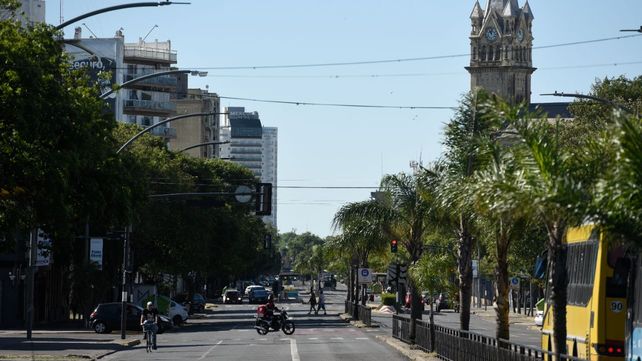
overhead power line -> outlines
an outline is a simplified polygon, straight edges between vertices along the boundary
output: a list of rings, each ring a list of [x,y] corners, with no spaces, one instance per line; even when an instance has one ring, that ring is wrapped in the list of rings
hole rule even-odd
[[[373,60],[368,60],[348,62],[335,62],[319,63],[297,64],[271,65],[235,66],[207,67],[187,67],[187,68],[199,70],[247,70],[270,69],[301,68],[324,67],[350,66],[359,65],[365,65],[408,62],[426,61],[433,60],[449,59],[465,57],[470,57],[471,53],[460,53],[462,54],[441,55],[418,57],[393,59]],[[535,46],[531,49],[536,50],[591,44],[610,41],[619,40],[642,36],[642,34],[629,35],[596,39],[581,41],[569,42],[557,44],[539,46]]]
[[[321,106],[340,107],[363,108],[392,109],[422,109],[445,110],[453,110],[457,107],[437,106],[409,106],[387,105],[376,105],[358,104],[336,103],[326,103],[310,102],[296,101],[274,100],[247,98],[223,96],[217,96],[221,99],[238,100],[255,102],[285,104],[303,106]]]

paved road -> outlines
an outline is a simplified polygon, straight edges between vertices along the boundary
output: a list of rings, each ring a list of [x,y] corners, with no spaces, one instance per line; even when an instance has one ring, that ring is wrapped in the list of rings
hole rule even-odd
[[[296,304],[278,304],[288,309],[288,314],[293,318],[297,328],[293,335],[287,336],[280,332],[272,332],[264,336],[258,334],[253,327],[256,305],[221,305],[213,312],[200,319],[193,320],[179,331],[160,335],[158,345],[160,349],[148,355],[142,345],[107,356],[104,360],[120,361],[131,360],[258,360],[264,361],[273,360],[313,360],[407,360],[404,356],[375,338],[377,334],[387,334],[390,330],[380,329],[357,329],[339,319],[338,314],[343,312],[344,292],[326,292],[328,315],[307,315],[308,305]]]

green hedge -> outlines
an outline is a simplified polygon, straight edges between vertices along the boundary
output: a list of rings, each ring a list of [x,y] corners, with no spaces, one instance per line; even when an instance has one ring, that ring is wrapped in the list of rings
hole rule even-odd
[[[385,293],[385,292],[381,294],[381,296],[382,304],[385,305],[390,306],[394,306],[395,304],[396,299],[396,295],[391,293]]]

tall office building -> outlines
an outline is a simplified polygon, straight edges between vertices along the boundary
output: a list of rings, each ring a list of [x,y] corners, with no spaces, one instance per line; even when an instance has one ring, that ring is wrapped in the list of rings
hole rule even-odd
[[[176,93],[177,87],[177,78],[173,75],[166,75],[151,78],[131,84],[126,89],[122,89],[124,121],[148,127],[176,114],[176,104],[171,101],[172,94]],[[126,68],[124,75],[124,82],[152,73],[170,70],[172,65],[177,63],[177,52],[171,48],[171,41],[162,42],[156,41],[150,43],[140,39],[135,43],[124,43],[124,57],[123,61]],[[176,137],[176,130],[167,126],[163,126],[152,129],[152,134],[169,139]],[[122,32],[118,31],[116,37],[122,37]]]
[[[220,128],[220,140],[231,142],[220,146],[220,158],[229,160],[250,169],[261,183],[272,183],[272,215],[263,217],[263,221],[276,227],[277,171],[277,161],[278,149],[277,128],[269,127],[263,127],[257,112],[246,112],[244,107],[227,107],[224,122]]]
[[[21,6],[17,11],[15,19],[20,21],[23,26],[27,26],[45,22],[45,11],[46,9],[44,0],[20,0]],[[0,19],[4,19],[10,16],[8,12],[4,11],[0,11]]]
[[[276,228],[277,224],[277,186],[278,152],[278,128],[274,127],[263,127],[263,149],[262,154],[263,158],[261,183],[272,183],[272,211],[271,215],[263,217],[264,222],[271,224]]]

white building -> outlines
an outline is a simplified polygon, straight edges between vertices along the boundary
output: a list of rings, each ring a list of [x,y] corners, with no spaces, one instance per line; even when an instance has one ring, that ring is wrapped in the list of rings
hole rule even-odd
[[[260,182],[272,184],[272,215],[263,217],[264,222],[270,224],[276,228],[276,215],[277,209],[276,205],[277,195],[276,189],[277,181],[278,131],[276,127],[263,127],[257,112],[245,112],[245,107],[227,107],[226,115],[220,128],[220,140],[231,142],[220,146],[220,159],[226,159],[250,169]]]

